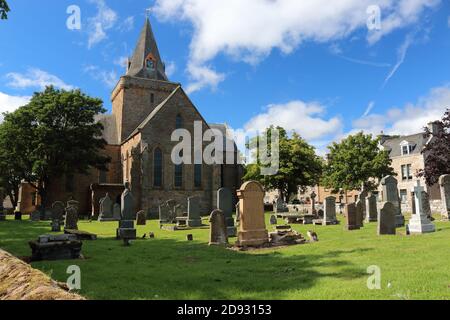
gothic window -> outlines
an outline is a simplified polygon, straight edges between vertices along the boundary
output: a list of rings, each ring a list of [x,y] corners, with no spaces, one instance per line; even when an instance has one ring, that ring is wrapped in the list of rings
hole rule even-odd
[[[154,187],[162,187],[162,172],[163,158],[161,149],[157,148],[156,148],[154,152],[154,184],[153,182]]]
[[[180,129],[183,128],[183,117],[182,119],[181,115],[177,115],[176,120],[176,129]]]
[[[175,187],[180,188],[182,187],[183,183],[183,165],[181,164],[179,165],[175,165],[175,172],[174,179]]]
[[[194,187],[196,188],[200,188],[202,185],[202,165],[200,164],[195,164],[194,167]]]

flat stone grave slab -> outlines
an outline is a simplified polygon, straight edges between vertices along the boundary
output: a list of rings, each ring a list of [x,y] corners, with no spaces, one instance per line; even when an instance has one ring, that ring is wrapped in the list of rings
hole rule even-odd
[[[65,230],[65,234],[75,235],[76,236],[78,240],[97,240],[97,235],[84,231],[67,229]]]
[[[81,252],[82,242],[78,240],[76,236],[68,234],[62,235],[44,235],[40,236],[37,240],[28,242],[32,250],[32,254],[31,261],[54,260],[66,260],[77,259],[81,258]]]

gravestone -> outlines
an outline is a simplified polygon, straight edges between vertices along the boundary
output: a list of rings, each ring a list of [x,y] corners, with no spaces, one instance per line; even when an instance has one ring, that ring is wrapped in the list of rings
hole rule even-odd
[[[109,221],[113,221],[115,220],[113,216],[113,202],[109,195],[109,193],[106,193],[105,197],[101,199],[99,203],[100,205],[100,211],[98,219],[98,221],[103,222]]]
[[[398,189],[398,182],[396,178],[392,176],[385,176],[381,181],[383,192],[383,202],[390,202],[397,208],[396,219],[396,227],[403,227],[405,224],[405,220],[402,214],[401,209],[400,199]]]
[[[217,209],[211,213],[209,221],[210,223],[210,238],[209,245],[228,245],[228,233],[224,214],[221,210]]]
[[[415,203],[415,214],[413,214],[411,219],[409,222],[408,227],[410,234],[419,234],[435,232],[435,227],[433,223],[429,219],[426,212],[424,212],[424,207],[426,208],[428,206],[423,204],[424,199],[423,195],[424,189],[421,185],[418,179],[417,185],[414,189]]]
[[[78,211],[76,207],[71,206],[67,208],[66,209],[66,213],[64,229],[77,230],[78,230],[78,224],[77,226],[78,218]]]
[[[54,232],[60,232],[61,230],[61,224],[59,220],[52,220],[51,225],[51,231]]]
[[[395,235],[396,233],[396,216],[397,210],[395,206],[390,202],[385,202],[382,209],[380,211],[378,215],[378,225],[377,232],[378,230],[378,235]]]
[[[364,227],[364,217],[363,213],[364,211],[363,202],[360,198],[356,203],[356,212],[357,218],[356,223],[357,221],[357,226],[360,228]]]
[[[334,225],[338,223],[336,216],[336,197],[332,196],[330,196],[325,198],[324,208],[323,225]]]
[[[373,194],[366,198],[366,222],[368,223],[372,222],[376,222],[378,218],[377,205],[377,197]]]
[[[189,197],[188,200],[188,215],[187,226],[190,227],[198,227],[202,226],[202,223],[200,211],[200,199],[197,197]]]
[[[316,191],[312,191],[311,195],[310,193],[311,203],[311,213],[309,214],[316,216],[317,214],[317,212],[315,206],[316,202],[315,204],[315,200],[317,196],[318,195],[314,192]]]
[[[136,214],[136,224],[141,226],[146,225],[147,220],[146,213],[143,209]]]
[[[357,223],[358,218],[357,213],[357,208],[355,203],[352,203],[345,206],[346,228],[348,231],[361,229],[360,228],[358,221]]]
[[[113,220],[116,221],[120,221],[121,219],[121,208],[119,204],[117,203],[116,202],[113,206]]]
[[[52,221],[56,221],[55,220],[60,222],[64,221],[64,217],[65,209],[64,203],[60,201],[57,201],[52,204],[52,211],[51,209],[52,215]]]
[[[67,202],[67,207],[75,207],[77,210],[78,212],[79,208],[79,202],[75,200],[70,200],[68,201]]]
[[[135,214],[133,213],[133,209],[134,199],[132,194],[130,190],[130,186],[129,182],[125,182],[124,185],[125,189],[121,196],[121,218],[118,229],[116,231],[117,238],[123,240],[125,245],[129,245],[129,240],[133,240],[136,239],[136,230],[134,227]]]
[[[160,223],[168,223],[172,221],[169,221],[169,209],[166,203],[159,205],[159,219]]]
[[[367,213],[366,200],[368,196],[369,193],[367,189],[367,186],[363,183],[361,188],[361,192],[359,193],[358,200],[361,200],[362,206],[362,208],[363,220],[367,218]]]
[[[237,194],[240,201],[240,222],[237,245],[242,246],[260,246],[269,242],[268,232],[265,225],[264,202],[264,190],[261,184],[255,181],[250,181],[243,184]]]
[[[432,217],[432,212],[430,203],[430,199],[429,194],[425,191],[423,191],[421,195],[422,197],[422,211],[430,220]]]
[[[277,217],[275,215],[271,215],[270,220],[270,224],[273,225],[277,225],[278,221],[277,222]]]
[[[217,191],[217,208],[222,211],[225,217],[227,228],[227,232],[229,237],[236,237],[236,228],[234,224],[234,220],[232,215],[233,207],[233,199],[232,194],[230,190],[226,188],[222,188]]]
[[[40,221],[40,213],[39,211],[35,211],[30,214],[30,219],[32,222],[36,222]]]
[[[449,175],[444,175],[440,177],[439,182],[441,193],[442,208],[441,215],[444,220],[450,220],[450,175],[448,174]]]
[[[82,242],[78,240],[76,236],[72,235],[65,234],[63,235],[56,235],[58,236],[46,235],[41,236],[35,241],[30,241],[29,244],[32,251],[31,261],[54,260],[60,260],[79,259],[81,256],[81,252]]]
[[[282,213],[289,212],[289,210],[286,204],[281,197],[280,195],[276,200],[276,202],[274,206],[274,213]]]

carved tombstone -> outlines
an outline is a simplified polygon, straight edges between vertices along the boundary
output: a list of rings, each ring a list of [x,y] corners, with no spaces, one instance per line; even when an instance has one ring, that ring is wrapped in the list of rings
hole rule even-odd
[[[98,220],[101,221],[110,221],[114,220],[113,215],[113,203],[109,195],[109,193],[106,193],[106,196],[100,200],[100,211]]]
[[[441,193],[442,209],[441,214],[443,219],[446,220],[450,220],[450,174],[448,174],[440,177],[439,182]]]
[[[147,220],[146,217],[146,213],[143,209],[136,214],[136,225],[138,225],[142,226],[146,225]]]
[[[265,192],[261,184],[254,181],[250,181],[243,184],[238,192],[238,196],[240,200],[240,223],[237,244],[241,246],[260,246],[269,242],[268,232],[265,225],[264,203],[263,201]]]
[[[130,185],[127,181],[124,185],[125,186],[125,190],[123,192],[121,196],[121,220],[129,221],[130,220],[135,220],[135,214],[133,209],[134,199],[132,194],[130,190]]]
[[[336,216],[336,197],[332,196],[328,196],[330,197],[325,198],[324,210],[323,225],[330,225],[337,224],[338,222]]]
[[[378,235],[395,235],[396,233],[396,207],[390,202],[385,202],[383,207],[380,211],[378,215]]]
[[[396,227],[400,227],[404,226],[405,222],[404,216],[402,214],[401,210],[400,199],[398,189],[398,182],[396,178],[392,176],[385,176],[381,181],[383,192],[383,202],[391,202],[395,206],[397,210],[396,217]]]
[[[234,220],[232,215],[233,209],[233,198],[232,194],[230,190],[226,188],[220,188],[217,192],[217,208],[223,212],[224,214],[227,227],[228,237],[232,237],[236,236],[236,228],[234,224]]]
[[[348,231],[361,229],[360,228],[358,221],[357,208],[355,203],[352,203],[345,206],[346,228]]]
[[[65,209],[64,203],[60,201],[57,201],[52,204],[52,211],[51,209],[52,215],[52,221],[56,221],[60,222],[64,221],[64,217]]]
[[[377,199],[375,195],[373,193],[366,198],[366,222],[368,223],[372,222],[376,222],[378,217],[377,206]]]
[[[227,229],[223,212],[217,209],[212,212],[209,220],[210,224],[210,238],[209,245],[228,245],[228,240]]]
[[[120,221],[121,219],[121,206],[117,203],[116,202],[113,206],[113,217],[114,221]]]
[[[360,227],[358,228],[364,227],[364,211],[363,202],[360,198],[356,203],[357,226]]]
[[[77,226],[78,218],[78,211],[77,207],[71,206],[67,208],[66,209],[66,213],[64,229],[69,230],[78,230],[78,224]]]
[[[202,226],[202,223],[200,211],[200,199],[197,197],[189,197],[188,200],[188,218],[187,223],[188,227],[198,227]]]
[[[428,199],[423,197],[424,189],[421,185],[419,179],[415,188],[414,187],[415,205],[415,209],[416,213],[412,215],[412,218],[410,219],[408,227],[411,234],[419,234],[435,232],[435,227],[428,217],[426,212],[424,210],[424,206],[426,209],[429,205],[423,203],[424,199],[425,201]]]

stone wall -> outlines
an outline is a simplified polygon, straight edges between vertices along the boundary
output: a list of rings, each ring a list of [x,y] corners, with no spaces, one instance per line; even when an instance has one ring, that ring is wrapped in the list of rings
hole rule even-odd
[[[0,300],[85,300],[82,296],[68,292],[67,288],[65,284],[58,283],[39,270],[34,269],[29,265],[13,256],[7,252],[0,249]]]

